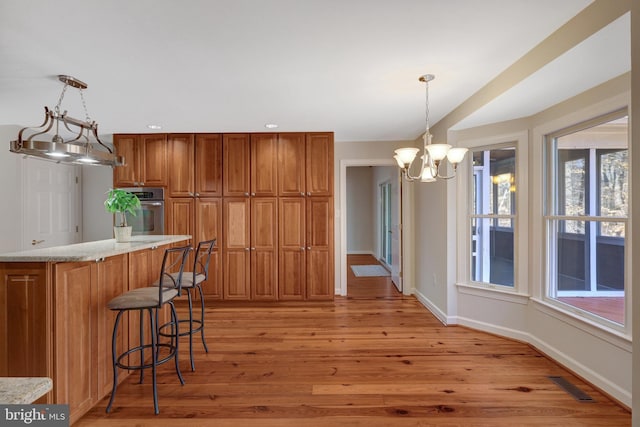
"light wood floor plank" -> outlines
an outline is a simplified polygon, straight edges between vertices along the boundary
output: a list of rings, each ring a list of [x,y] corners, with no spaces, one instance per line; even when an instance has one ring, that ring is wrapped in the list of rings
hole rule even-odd
[[[358,427],[423,426],[631,426],[631,414],[596,389],[524,344],[461,327],[444,327],[414,297],[406,297],[396,291],[388,278],[369,278],[375,286],[364,280],[349,286],[349,296],[328,304],[226,304],[208,304],[206,332],[210,353],[206,354],[196,340],[196,372],[190,372],[186,340],[181,341],[181,365],[186,384],[180,387],[171,363],[163,365],[158,376],[160,415],[154,416],[149,375],[145,384],[137,384],[137,375],[132,375],[119,387],[111,414],[105,414],[106,398],[75,425],[80,426],[127,426],[306,427],[349,426]],[[595,403],[580,403],[549,380],[550,374],[563,376],[595,399]],[[372,259],[358,259],[363,264],[373,264]]]

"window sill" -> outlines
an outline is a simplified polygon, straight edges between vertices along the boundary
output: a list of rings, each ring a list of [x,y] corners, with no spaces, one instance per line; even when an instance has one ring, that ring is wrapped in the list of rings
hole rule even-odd
[[[470,295],[499,300],[511,303],[526,305],[529,303],[530,295],[511,290],[498,286],[493,287],[490,285],[474,285],[463,283],[457,283],[456,285],[460,293]]]

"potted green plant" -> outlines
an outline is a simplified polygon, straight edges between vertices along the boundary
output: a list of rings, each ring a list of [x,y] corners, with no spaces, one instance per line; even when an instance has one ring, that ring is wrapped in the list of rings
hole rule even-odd
[[[126,213],[130,213],[134,216],[137,214],[136,209],[141,206],[140,201],[136,195],[127,191],[119,189],[112,189],[107,192],[108,196],[104,203],[105,207],[108,212],[116,214],[115,216],[114,231],[116,242],[128,242],[131,238],[132,227],[127,224]],[[117,213],[120,213],[121,221],[117,223]]]

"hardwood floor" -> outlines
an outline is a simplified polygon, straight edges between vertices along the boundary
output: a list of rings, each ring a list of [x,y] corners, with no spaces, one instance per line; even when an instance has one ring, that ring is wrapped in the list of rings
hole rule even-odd
[[[80,426],[214,426],[218,427],[359,426],[622,426],[631,425],[631,414],[595,389],[526,345],[462,327],[444,327],[414,297],[406,297],[381,285],[381,293],[360,289],[365,283],[349,285],[349,297],[337,297],[333,303],[261,304],[208,304],[206,330],[210,352],[206,354],[198,342],[196,346],[196,372],[190,372],[186,340],[181,341],[181,367],[186,384],[180,386],[171,362],[162,366],[158,375],[160,415],[154,416],[149,374],[143,385],[137,384],[137,375],[132,375],[119,386],[111,415],[104,412],[107,399],[102,401],[75,425]],[[580,403],[549,380],[547,376],[562,376],[595,399],[595,403]]]

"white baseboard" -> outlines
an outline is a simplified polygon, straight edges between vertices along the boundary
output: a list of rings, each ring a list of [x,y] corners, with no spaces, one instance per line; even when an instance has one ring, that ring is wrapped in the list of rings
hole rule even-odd
[[[377,258],[373,251],[349,251],[348,250],[347,255],[370,255],[377,259]]]
[[[438,307],[434,304],[424,295],[418,291],[414,289],[414,295],[442,324],[446,326],[456,324],[456,319],[452,316],[448,316]]]
[[[464,326],[477,330],[486,332],[527,343],[539,351],[601,390],[631,409],[632,403],[631,393],[625,390],[593,370],[544,341],[531,334],[518,330],[475,320],[458,316],[457,319],[458,324]]]
[[[621,403],[629,408],[632,408],[632,397],[630,391],[624,389],[578,361],[546,342],[528,333],[519,330],[459,316],[448,316],[420,292],[416,291],[414,295],[444,326],[457,324],[477,330],[512,339],[529,344],[537,350],[554,360],[564,367],[587,381]]]

